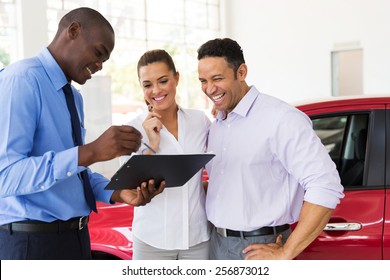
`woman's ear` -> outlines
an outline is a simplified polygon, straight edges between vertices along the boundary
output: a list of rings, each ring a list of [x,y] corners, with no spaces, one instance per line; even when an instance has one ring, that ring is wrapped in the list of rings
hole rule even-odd
[[[178,72],[176,72],[175,76],[176,82],[176,86],[178,86],[179,81],[180,77],[180,73]]]

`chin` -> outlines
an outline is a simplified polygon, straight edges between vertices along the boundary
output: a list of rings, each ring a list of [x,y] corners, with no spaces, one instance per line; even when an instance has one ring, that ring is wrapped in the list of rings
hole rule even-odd
[[[90,80],[88,79],[83,79],[81,80],[75,80],[75,82],[81,85],[84,85],[85,84],[87,80]]]
[[[226,107],[221,104],[218,105],[214,104],[215,108],[219,111],[225,111],[226,109]]]

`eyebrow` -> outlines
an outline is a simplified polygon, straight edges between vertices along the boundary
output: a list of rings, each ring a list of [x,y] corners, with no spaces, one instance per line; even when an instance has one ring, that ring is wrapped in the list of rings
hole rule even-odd
[[[158,78],[156,79],[159,80],[164,78],[168,78],[168,75],[164,75]]]
[[[158,78],[157,79],[158,81],[164,78],[168,78],[168,75],[164,75]],[[144,81],[141,82],[143,83],[149,83],[152,81],[148,80],[144,80]]]

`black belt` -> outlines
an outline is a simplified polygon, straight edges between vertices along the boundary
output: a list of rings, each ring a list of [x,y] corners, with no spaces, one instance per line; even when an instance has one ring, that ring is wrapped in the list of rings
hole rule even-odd
[[[87,224],[90,216],[84,216],[82,217],[78,217],[70,219],[66,221],[58,220],[52,222],[30,221],[23,221],[15,222],[3,225],[0,226],[0,229],[9,231],[10,232],[30,232],[53,233],[58,233],[66,231],[76,230],[80,230],[84,228]]]
[[[264,227],[251,231],[237,231],[228,229],[220,228],[216,228],[217,232],[224,237],[232,236],[233,237],[250,237],[268,235],[272,235],[277,234],[286,230],[290,228],[290,224],[286,224],[282,225],[273,227]]]

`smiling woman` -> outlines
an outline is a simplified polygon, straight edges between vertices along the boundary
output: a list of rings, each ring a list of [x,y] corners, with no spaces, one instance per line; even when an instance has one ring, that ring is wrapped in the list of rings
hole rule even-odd
[[[143,134],[143,139],[151,148],[141,147],[138,152],[144,154],[176,154],[205,153],[207,133],[210,122],[204,113],[200,110],[188,109],[179,106],[176,100],[177,88],[180,76],[175,66],[172,57],[164,50],[156,49],[145,52],[139,60],[137,65],[139,81],[143,92],[143,97],[151,107],[150,111],[139,115],[128,123],[138,129]],[[200,170],[190,181],[182,185],[166,189],[160,198],[153,201],[144,207],[135,209],[133,228],[134,259],[208,259],[208,251],[209,229],[204,207],[205,193],[201,179],[202,175]],[[128,156],[120,158],[122,163],[127,162]]]
[[[70,60],[68,64],[62,57],[55,54],[58,58],[59,65],[63,66],[65,75],[68,80],[72,79],[81,84],[88,82],[82,89],[84,104],[82,104],[81,95],[74,89],[78,108],[86,107],[86,118],[82,123],[82,130],[85,134],[84,126],[89,128],[88,136],[93,132],[102,133],[111,122],[111,97],[115,100],[121,100],[121,105],[130,104],[125,108],[135,108],[130,105],[143,100],[142,95],[131,94],[140,91],[135,64],[140,55],[150,48],[165,47],[176,57],[181,71],[181,94],[178,98],[184,106],[203,108],[208,106],[207,100],[199,91],[199,83],[197,78],[195,54],[199,41],[212,36],[218,36],[220,31],[219,0],[207,1],[190,0],[186,1],[171,0],[172,5],[167,5],[161,1],[149,0],[121,0],[111,1],[97,0],[93,1],[85,0],[46,0],[26,1],[19,1],[17,7],[14,0],[0,0],[0,13],[3,24],[1,30],[14,30],[10,32],[0,32],[0,34],[8,34],[7,40],[15,42],[5,46],[6,52],[10,54],[11,62],[24,57],[36,54],[50,41],[55,37],[59,20],[71,10],[84,5],[89,5],[104,15],[114,28],[116,41],[115,51],[103,68],[101,64],[108,58],[113,46],[111,40],[102,39],[97,36],[98,42],[83,46],[79,40],[83,33],[84,24],[81,19],[68,30],[70,35],[69,40],[77,45],[77,51],[72,51],[68,48],[64,47],[64,54]],[[104,171],[105,176],[109,176],[118,168],[106,170],[100,169],[95,165],[93,171]],[[52,125],[61,128],[61,134],[69,131],[62,120],[59,125]],[[24,46],[16,46],[16,39],[19,35],[23,39]],[[92,91],[92,99],[88,99],[89,85],[94,86]],[[107,86],[101,86],[99,78],[106,78]],[[100,74],[105,76],[89,80],[91,76]],[[162,96],[155,98],[156,102],[163,102]],[[100,103],[105,103],[108,107],[101,110]],[[16,33],[16,22],[20,22],[23,26],[18,27]],[[82,58],[79,53],[88,53]],[[31,11],[31,4],[34,9],[33,17]],[[91,126],[92,123],[99,123],[95,126]],[[8,7],[12,7],[13,15]],[[1,40],[0,45],[7,41]],[[110,33],[108,29],[103,34]],[[104,120],[99,119],[103,114]],[[97,138],[93,137],[88,143]],[[133,110],[140,110],[139,106]],[[83,119],[83,112],[79,115]],[[43,32],[34,32],[39,29]],[[49,32],[44,32],[47,27]],[[32,108],[32,102],[28,105]],[[17,53],[18,49],[23,52]],[[57,111],[57,115],[62,115]]]

